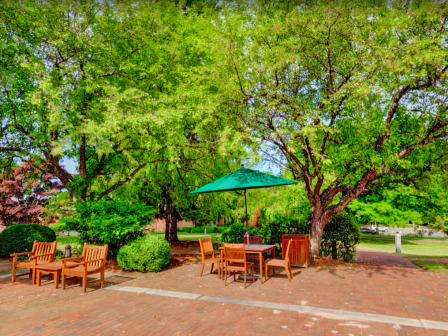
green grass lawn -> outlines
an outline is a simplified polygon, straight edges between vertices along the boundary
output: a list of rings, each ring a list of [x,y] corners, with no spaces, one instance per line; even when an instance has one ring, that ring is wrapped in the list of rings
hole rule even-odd
[[[440,263],[429,261],[416,260],[411,262],[415,263],[414,264],[427,270],[432,272],[441,273],[448,273],[448,265]]]
[[[74,244],[73,242],[77,237],[77,235],[72,235],[70,236],[56,236],[57,246],[57,250],[64,251],[65,251],[65,246],[69,244],[73,247],[72,248],[76,246],[79,246],[79,244]]]
[[[402,236],[402,239],[415,240],[435,240],[448,241],[448,238],[427,237],[407,236]],[[364,239],[365,238],[384,238],[395,239],[395,235],[380,235],[366,234],[360,233],[360,237]]]
[[[440,243],[412,241],[402,241],[402,256],[407,257],[442,258],[440,257],[448,258],[448,244]],[[392,240],[369,239],[363,238],[356,248],[362,249],[383,252],[391,253],[395,253],[395,242]]]

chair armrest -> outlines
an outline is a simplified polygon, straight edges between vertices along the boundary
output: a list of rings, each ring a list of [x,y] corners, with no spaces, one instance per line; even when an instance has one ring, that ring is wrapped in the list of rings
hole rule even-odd
[[[12,257],[16,256],[27,255],[31,254],[34,255],[34,252],[23,252],[21,253],[16,253],[9,255]]]
[[[34,259],[45,256],[51,256],[55,254],[53,253],[47,253],[49,254],[45,254],[35,255],[30,258],[33,259]]]
[[[64,262],[65,261],[67,261],[81,259],[84,257],[82,256],[78,256],[80,257],[77,257],[63,258],[59,260]]]
[[[102,259],[97,259],[93,260],[85,261],[78,263],[81,265],[87,265],[87,264],[99,261],[104,261],[104,258],[100,258]]]

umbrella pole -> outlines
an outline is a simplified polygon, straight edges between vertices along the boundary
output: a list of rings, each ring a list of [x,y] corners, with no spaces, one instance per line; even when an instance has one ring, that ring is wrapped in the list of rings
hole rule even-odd
[[[246,233],[248,237],[249,235],[249,229],[248,222],[247,205],[247,191],[245,188],[244,193],[245,199],[245,203],[246,219]]]

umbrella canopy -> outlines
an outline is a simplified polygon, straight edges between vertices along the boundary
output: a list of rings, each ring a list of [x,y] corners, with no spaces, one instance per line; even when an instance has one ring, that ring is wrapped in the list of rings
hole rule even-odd
[[[257,171],[242,167],[236,171],[230,173],[219,179],[191,192],[191,194],[196,193],[206,193],[222,191],[242,190],[251,189],[271,187],[285,185],[297,184],[297,182],[274,176]]]
[[[199,193],[207,193],[223,191],[241,190],[261,188],[298,184],[298,182],[293,181],[281,178],[253,170],[242,167],[236,171],[230,173],[221,178],[202,187],[194,191],[190,192],[190,194]],[[246,227],[247,231],[245,235],[249,236],[246,192],[244,192],[246,213]]]

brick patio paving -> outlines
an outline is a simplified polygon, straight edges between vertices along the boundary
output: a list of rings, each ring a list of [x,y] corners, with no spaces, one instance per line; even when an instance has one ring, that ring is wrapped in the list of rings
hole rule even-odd
[[[13,284],[8,277],[0,281],[0,328],[2,335],[154,335],[333,335],[448,335],[448,331],[427,329],[367,321],[336,319],[330,316],[322,316],[285,310],[226,303],[194,300],[108,290],[99,290],[96,282],[91,284],[87,295],[81,295],[81,287],[71,287],[64,291],[54,289],[52,283],[41,287],[31,286],[27,278]],[[204,275],[199,277],[200,263],[191,263],[155,274],[127,273],[108,273],[106,280],[109,285],[157,289],[227,298],[316,307],[400,317],[448,322],[448,276],[427,272],[413,265],[410,260],[391,254],[376,252],[358,251],[358,263],[334,267],[328,266],[293,269],[294,277],[293,282],[289,283],[284,272],[261,285],[258,281],[244,289],[241,282],[233,283],[230,277],[227,288],[216,274],[210,275],[208,265]]]

